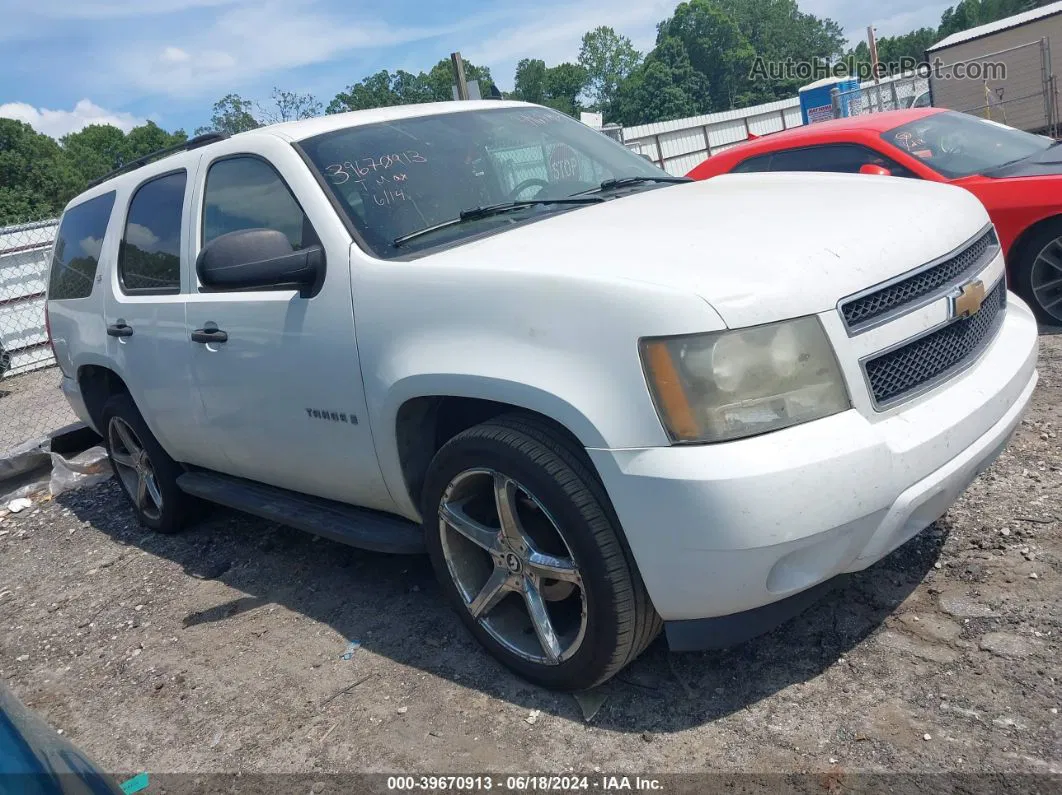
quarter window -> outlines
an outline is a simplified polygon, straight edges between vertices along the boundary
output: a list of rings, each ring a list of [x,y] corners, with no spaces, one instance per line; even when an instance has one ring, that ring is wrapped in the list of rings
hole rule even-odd
[[[48,295],[49,300],[62,300],[88,297],[91,293],[110,216],[116,193],[112,191],[84,202],[70,209],[64,214],[57,235],[52,262]]]
[[[732,173],[750,173],[770,171],[772,155],[768,154],[750,158],[742,162],[732,169]]]
[[[181,271],[180,248],[184,199],[187,176],[186,171],[179,171],[148,181],[139,187],[131,200],[123,238],[118,270],[123,292],[179,293]]]
[[[271,165],[256,157],[242,156],[216,161],[210,168],[207,176],[204,201],[202,242],[204,246],[219,236],[235,231],[264,228],[280,231],[286,235],[294,250],[318,244],[317,237],[305,214],[283,180]]]

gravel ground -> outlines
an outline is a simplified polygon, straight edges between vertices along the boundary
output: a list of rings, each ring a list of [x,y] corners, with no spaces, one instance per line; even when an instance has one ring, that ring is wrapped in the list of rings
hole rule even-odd
[[[364,553],[220,509],[182,535],[162,538],[137,527],[113,480],[0,520],[0,680],[109,770],[120,772],[444,772],[464,774],[488,771],[758,772],[931,771],[1062,773],[1061,666],[1062,497],[1062,335],[1042,337],[1041,384],[1021,429],[1006,452],[943,520],[815,607],[772,634],[725,652],[671,655],[661,640],[619,678],[592,695],[603,704],[589,722],[574,697],[538,690],[506,672],[476,646],[441,600],[426,560]],[[361,646],[341,660],[352,639]]]
[[[46,436],[51,432],[78,421],[59,388],[61,375],[57,367],[53,366],[23,374],[0,379],[0,453],[24,442]]]

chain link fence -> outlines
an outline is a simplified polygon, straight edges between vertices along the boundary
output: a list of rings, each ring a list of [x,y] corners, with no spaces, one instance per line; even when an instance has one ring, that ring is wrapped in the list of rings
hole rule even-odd
[[[847,91],[836,91],[834,95],[834,116],[838,117],[846,115],[851,116],[929,106],[929,78],[920,76],[886,78],[877,85],[870,85]]]
[[[58,223],[56,218],[0,228],[0,453],[30,441],[42,438],[63,427],[77,421],[60,391],[60,374],[48,341],[45,317],[45,302],[51,250]]]

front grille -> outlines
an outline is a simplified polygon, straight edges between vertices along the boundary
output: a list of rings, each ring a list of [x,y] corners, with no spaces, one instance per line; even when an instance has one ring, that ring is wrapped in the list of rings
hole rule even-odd
[[[958,320],[936,331],[865,362],[864,370],[875,403],[879,409],[904,398],[916,390],[933,385],[972,360],[990,341],[1001,322],[1006,303],[1006,284],[1002,279],[985,299],[980,310],[972,316]]]
[[[868,294],[842,304],[841,311],[850,332],[854,333],[895,310],[934,293],[944,286],[959,280],[962,275],[974,269],[990,248],[998,245],[994,231],[990,228],[986,233],[955,255],[929,268]]]

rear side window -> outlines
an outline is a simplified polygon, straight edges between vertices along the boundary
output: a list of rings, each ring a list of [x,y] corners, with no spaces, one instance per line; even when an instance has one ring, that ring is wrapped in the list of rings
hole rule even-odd
[[[180,250],[183,205],[187,176],[184,170],[150,180],[138,188],[130,203],[119,260],[118,273],[123,292],[161,294],[179,292],[181,271]]]
[[[114,191],[89,200],[70,209],[64,214],[57,235],[51,270],[48,296],[49,300],[63,300],[88,297],[91,293],[98,265],[99,258],[115,197]]]
[[[205,245],[221,235],[240,230],[265,228],[282,232],[287,236],[294,250],[317,244],[318,240],[306,216],[286,184],[272,166],[257,157],[243,156],[220,160],[211,165],[207,175],[204,200],[202,245]]]

